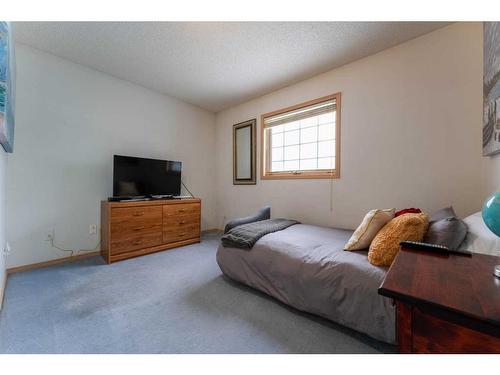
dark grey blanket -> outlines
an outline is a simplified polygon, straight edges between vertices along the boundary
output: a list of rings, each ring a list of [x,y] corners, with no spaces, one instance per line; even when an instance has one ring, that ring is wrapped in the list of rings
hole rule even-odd
[[[222,236],[221,240],[223,247],[232,247],[244,249],[251,249],[258,240],[265,235],[270,233],[277,232],[299,223],[298,221],[280,218],[276,219],[264,220],[241,225],[233,228]]]

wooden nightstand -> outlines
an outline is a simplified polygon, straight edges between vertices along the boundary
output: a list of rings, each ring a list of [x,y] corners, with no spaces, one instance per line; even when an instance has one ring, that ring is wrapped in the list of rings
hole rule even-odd
[[[391,266],[384,281],[379,289],[379,294],[395,299],[396,304],[397,338],[400,353],[500,353],[500,279],[493,275],[494,266],[500,263],[500,257],[477,254],[470,256],[447,254],[438,254],[413,250],[402,249]]]

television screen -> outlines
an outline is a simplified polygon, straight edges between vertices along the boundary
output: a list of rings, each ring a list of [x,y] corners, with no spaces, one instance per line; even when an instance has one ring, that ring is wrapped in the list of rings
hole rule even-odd
[[[157,195],[180,195],[181,187],[181,175],[182,163],[178,161],[159,160],[118,155],[114,155],[113,176],[113,196],[118,197],[127,197]]]

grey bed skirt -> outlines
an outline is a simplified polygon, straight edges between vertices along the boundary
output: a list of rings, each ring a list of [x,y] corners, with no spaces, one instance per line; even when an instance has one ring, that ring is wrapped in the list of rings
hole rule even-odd
[[[350,252],[342,250],[351,235],[352,231],[299,224],[281,231],[269,234],[259,239],[251,250],[224,247],[220,245],[217,252],[217,261],[223,273],[235,280],[257,289],[299,310],[318,315],[368,335],[378,340],[392,344],[395,344],[395,309],[390,299],[379,295],[377,291],[383,280],[387,271],[387,267],[377,267],[370,264],[365,251]]]

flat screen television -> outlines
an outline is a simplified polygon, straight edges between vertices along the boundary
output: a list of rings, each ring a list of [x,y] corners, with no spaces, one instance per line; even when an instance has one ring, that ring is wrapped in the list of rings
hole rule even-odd
[[[113,197],[166,196],[170,195],[175,196],[180,195],[181,189],[181,177],[182,163],[178,161],[160,160],[118,155],[114,155],[113,170]]]

